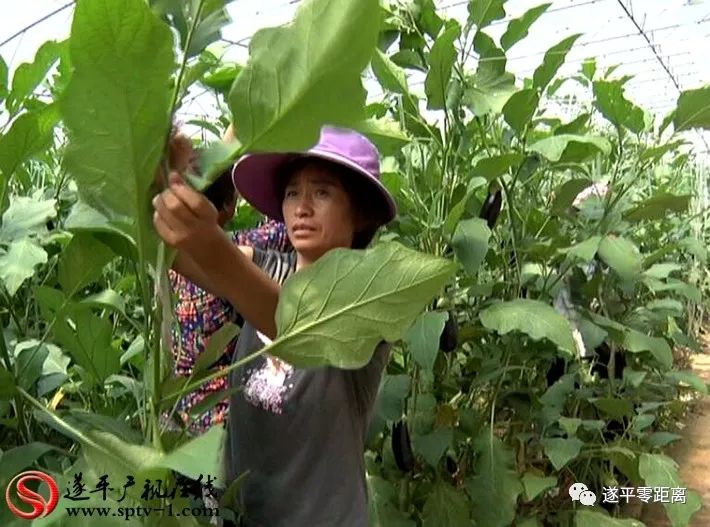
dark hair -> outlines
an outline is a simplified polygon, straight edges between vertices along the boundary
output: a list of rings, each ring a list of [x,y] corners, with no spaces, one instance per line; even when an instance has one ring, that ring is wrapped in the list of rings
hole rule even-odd
[[[235,199],[236,191],[232,179],[232,165],[221,173],[203,192],[207,198],[218,210],[222,210],[226,205],[231,203]],[[200,176],[202,176],[199,164],[199,160],[204,151],[201,147],[195,150],[195,155],[191,163],[191,168]]]
[[[385,212],[388,206],[377,192],[373,192],[372,187],[365,182],[362,177],[352,177],[351,169],[335,162],[315,157],[300,156],[284,164],[279,171],[276,188],[277,196],[279,203],[283,202],[286,187],[294,174],[298,172],[306,166],[313,164],[325,167],[338,178],[351,201],[352,211],[365,226],[353,234],[352,249],[365,249],[371,242],[381,225],[385,223]]]
[[[235,199],[236,191],[232,180],[231,167],[226,170],[208,187],[204,190],[204,194],[215,207],[219,210],[223,209],[226,205],[231,203]]]

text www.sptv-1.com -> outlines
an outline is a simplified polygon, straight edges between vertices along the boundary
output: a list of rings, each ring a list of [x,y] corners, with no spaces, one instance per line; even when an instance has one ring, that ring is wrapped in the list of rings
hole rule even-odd
[[[63,507],[69,517],[118,517],[127,520],[158,515],[173,517],[197,517],[210,518],[219,516],[219,508],[200,506],[174,506],[169,502],[163,507],[135,506],[119,505],[127,496],[127,489],[136,486],[135,478],[129,475],[121,488],[111,487],[107,475],[101,476],[95,486],[87,486],[82,479],[82,473],[74,475],[73,485],[68,486],[63,497],[77,505]],[[60,494],[58,485],[52,475],[39,471],[26,471],[15,476],[5,490],[5,501],[10,511],[19,518],[30,520],[47,516],[57,509]],[[145,481],[140,499],[145,501],[158,499],[173,500],[177,497],[186,498],[193,497],[200,503],[204,497],[212,496],[214,479],[209,475],[204,483],[201,474],[197,480],[192,480],[179,476],[172,489],[163,488],[162,481],[157,479],[154,484],[150,479]],[[82,506],[81,503],[90,499],[92,495],[99,497],[103,502],[107,501],[109,493],[121,496],[115,499],[117,506]]]
[[[172,504],[162,508],[146,507],[65,507],[69,517],[117,517],[129,520],[133,518],[146,518],[150,516],[160,515],[172,517],[195,517],[210,518],[219,516],[219,508],[193,507],[173,508]]]

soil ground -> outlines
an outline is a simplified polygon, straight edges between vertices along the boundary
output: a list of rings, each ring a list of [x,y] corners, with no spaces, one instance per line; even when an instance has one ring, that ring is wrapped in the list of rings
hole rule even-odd
[[[686,426],[681,433],[684,438],[674,444],[667,453],[678,463],[680,475],[687,488],[694,490],[700,495],[703,506],[692,518],[689,527],[710,527],[710,394],[698,402],[696,409],[686,421]],[[671,527],[661,503],[645,506],[640,519],[648,527]],[[710,337],[706,333],[704,341],[704,347],[705,353],[693,355],[692,360],[693,369],[706,383],[710,383]]]

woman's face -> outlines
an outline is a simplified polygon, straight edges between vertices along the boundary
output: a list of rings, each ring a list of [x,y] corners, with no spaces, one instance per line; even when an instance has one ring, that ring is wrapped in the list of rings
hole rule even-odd
[[[296,251],[311,263],[331,249],[351,246],[355,227],[354,216],[350,199],[338,177],[325,166],[318,163],[309,163],[292,175],[285,189],[282,210],[289,238]]]

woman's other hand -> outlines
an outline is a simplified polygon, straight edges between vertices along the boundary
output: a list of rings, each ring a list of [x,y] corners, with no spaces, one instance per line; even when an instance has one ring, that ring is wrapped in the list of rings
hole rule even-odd
[[[204,196],[187,185],[176,172],[172,172],[169,177],[169,187],[153,198],[154,209],[153,222],[158,234],[167,245],[190,254],[199,254],[204,251],[219,237],[224,235],[218,223],[218,212],[212,203]]]

